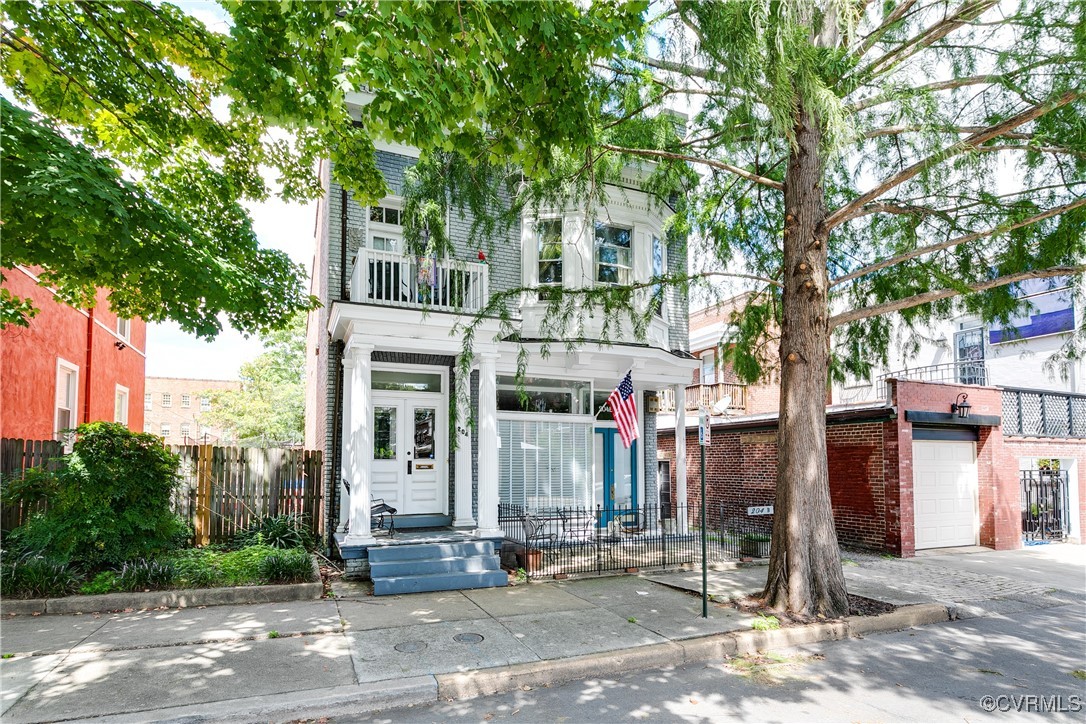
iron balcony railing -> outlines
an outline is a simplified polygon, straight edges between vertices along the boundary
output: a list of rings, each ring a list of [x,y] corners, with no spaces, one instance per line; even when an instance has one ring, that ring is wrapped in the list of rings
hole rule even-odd
[[[876,378],[876,387],[877,393],[881,399],[889,400],[889,388],[886,382],[891,379],[957,384],[976,385],[989,385],[989,378],[986,366],[983,361],[960,361],[954,362],[893,371],[881,375]]]
[[[698,411],[702,406],[714,410],[721,401],[727,399],[726,410],[733,413],[741,413],[745,411],[747,406],[747,385],[735,383],[711,383],[687,385],[685,395],[685,411]],[[660,412],[673,413],[675,409],[674,391],[670,389],[664,389],[659,391],[658,395],[660,399]]]
[[[1002,427],[1004,436],[1082,438],[1086,438],[1086,395],[1016,388],[1004,388],[1002,395]]]
[[[628,506],[612,508],[600,506],[551,508],[530,510],[521,505],[500,504],[499,523],[506,539],[514,544],[519,564],[530,578],[538,578],[559,574],[599,574],[612,571],[692,565],[701,561],[701,521],[699,505]],[[741,509],[727,508],[722,504],[711,506],[706,520],[707,562],[768,557],[773,515],[748,516]]]
[[[352,271],[350,297],[352,301],[396,307],[458,312],[475,312],[484,308],[489,298],[487,264],[429,257],[416,257],[388,251],[360,248]]]

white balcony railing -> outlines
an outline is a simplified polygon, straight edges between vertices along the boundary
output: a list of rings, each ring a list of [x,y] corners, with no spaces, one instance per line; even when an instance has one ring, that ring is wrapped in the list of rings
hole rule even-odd
[[[726,408],[726,414],[741,414],[745,412],[746,408],[747,385],[735,383],[688,384],[685,395],[685,408],[687,412],[697,411],[703,407],[715,411],[721,401],[727,399],[727,404],[720,407]],[[674,391],[668,388],[657,391],[660,399],[660,412],[665,413],[673,413],[675,409]]]
[[[486,264],[456,260],[409,256],[394,252],[360,248],[351,276],[350,297],[352,301],[396,307],[458,312],[475,312],[484,308],[488,299],[488,270]]]

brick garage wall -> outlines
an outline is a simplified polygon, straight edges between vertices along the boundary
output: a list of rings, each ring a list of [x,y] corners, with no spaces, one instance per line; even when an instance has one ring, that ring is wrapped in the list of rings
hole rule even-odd
[[[1070,479],[1070,484],[1078,489],[1078,508],[1071,513],[1078,516],[1078,535],[1072,542],[1083,544],[1083,533],[1086,529],[1086,439],[1068,439],[1025,437],[1003,437],[1005,453],[1004,463],[1008,472],[1012,471],[1017,476],[1022,458],[1058,458],[1063,460],[1076,459],[1077,463]],[[1015,513],[1021,519],[1021,503],[1019,498],[1018,508]]]
[[[830,424],[827,430],[831,496],[838,539],[844,544],[860,548],[898,552],[897,525],[888,525],[887,508],[896,508],[896,500],[889,507],[886,500],[887,476],[885,448],[887,423],[879,422]],[[774,504],[778,457],[776,430],[744,431],[726,431],[723,426],[715,426],[712,435],[712,444],[706,451],[706,497],[710,517],[715,518],[723,509],[725,518],[745,517],[747,506]],[[688,501],[693,511],[700,507],[700,454],[696,428],[687,432],[687,481]],[[674,461],[674,432],[661,429],[657,435],[662,458]],[[676,499],[676,482],[673,475],[671,482],[672,500]]]

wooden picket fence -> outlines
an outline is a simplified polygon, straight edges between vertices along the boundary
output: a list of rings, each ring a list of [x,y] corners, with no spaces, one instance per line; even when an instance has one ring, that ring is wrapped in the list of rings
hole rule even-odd
[[[322,457],[320,451],[271,448],[248,448],[194,445],[170,447],[180,458],[179,472],[182,482],[174,497],[174,510],[193,523],[197,544],[224,542],[262,516],[289,513],[302,515],[318,538],[323,530],[322,505]],[[0,475],[20,475],[26,468],[39,467],[55,470],[63,464],[61,444],[51,440],[40,441],[5,439],[0,442]],[[21,524],[37,509],[24,509],[19,506],[5,506],[2,513],[3,530],[9,530]]]

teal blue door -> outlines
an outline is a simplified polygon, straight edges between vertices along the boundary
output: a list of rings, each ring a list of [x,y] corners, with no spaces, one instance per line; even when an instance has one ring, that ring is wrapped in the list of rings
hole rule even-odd
[[[613,428],[595,428],[595,499],[603,508],[600,525],[607,526],[613,518],[620,517],[626,519],[636,520],[637,499],[637,440],[634,441],[629,449],[624,448],[617,430]]]

